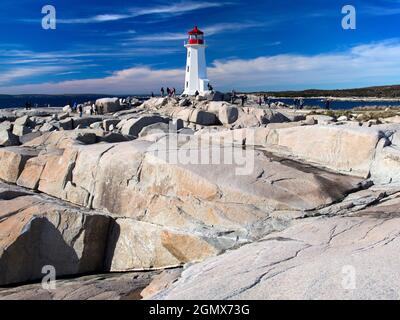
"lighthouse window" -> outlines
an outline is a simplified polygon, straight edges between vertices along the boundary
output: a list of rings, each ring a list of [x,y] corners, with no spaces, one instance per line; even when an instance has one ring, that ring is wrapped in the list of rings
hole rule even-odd
[[[188,57],[190,57],[190,50],[188,53]]]
[[[189,87],[189,83],[187,81],[186,83],[186,88],[188,88]]]
[[[187,66],[187,72],[189,72],[189,66]]]

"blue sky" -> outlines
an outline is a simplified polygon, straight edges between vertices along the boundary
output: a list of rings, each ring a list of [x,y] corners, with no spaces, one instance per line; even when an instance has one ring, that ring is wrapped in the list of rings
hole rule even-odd
[[[348,1],[320,0],[241,1],[237,0],[218,1],[208,0],[203,1],[81,0],[2,0],[0,6],[0,93],[92,93],[125,94],[157,92],[161,86],[175,86],[178,90],[183,87],[186,52],[183,46],[187,31],[197,24],[206,33],[208,70],[211,83],[219,90],[278,90],[320,88],[346,88],[400,83],[400,0],[352,0]],[[342,6],[352,4],[357,11],[357,30],[342,30]],[[56,30],[44,30],[41,25],[43,5],[52,4],[56,9],[57,21]]]

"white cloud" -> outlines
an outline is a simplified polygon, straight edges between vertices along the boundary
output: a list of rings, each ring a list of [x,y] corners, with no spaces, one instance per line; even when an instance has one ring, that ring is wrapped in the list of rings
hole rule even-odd
[[[110,93],[131,93],[136,92],[143,93],[147,93],[151,90],[155,90],[156,87],[164,85],[174,86],[178,87],[182,81],[182,76],[184,75],[184,71],[180,69],[160,70],[156,70],[146,66],[141,66],[115,72],[111,75],[104,78],[66,81],[55,83],[48,83],[3,87],[0,86],[0,92],[14,93],[21,92],[50,93],[50,94],[67,93],[95,93],[99,92]]]
[[[206,37],[212,36],[219,33],[224,32],[240,31],[242,30],[266,26],[266,23],[244,22],[246,23],[221,23],[204,27],[202,30],[205,34]],[[185,40],[188,36],[186,32],[178,33],[174,33],[168,32],[166,33],[151,34],[140,36],[135,37],[131,40],[142,41],[152,41],[157,40],[162,41],[166,41]]]
[[[51,66],[48,66],[44,67],[40,67],[20,68],[12,69],[10,70],[1,72],[0,81],[0,86],[3,84],[19,79],[25,79],[29,77],[32,77],[40,75],[63,71],[64,69],[63,67]]]
[[[56,20],[58,23],[69,24],[80,24],[97,23],[115,21],[149,15],[176,16],[194,11],[204,9],[221,7],[224,6],[233,4],[228,2],[207,2],[203,1],[191,2],[192,1],[187,2],[183,1],[183,2],[167,5],[158,6],[145,8],[132,8],[126,11],[128,13],[119,14],[113,13],[109,13],[83,18],[61,19]]]
[[[321,88],[343,87],[400,83],[400,41],[396,40],[356,46],[346,52],[329,53],[314,55],[285,54],[259,57],[255,59],[248,59],[218,60],[213,62],[208,69],[210,79],[215,88],[221,90],[228,90],[232,88],[239,90],[263,90]],[[162,86],[175,86],[178,90],[183,86],[184,78],[184,68],[175,69],[159,70],[144,66],[140,66],[116,72],[110,76],[102,78],[27,85],[23,86],[16,86],[0,87],[0,92],[9,93],[139,93],[146,93],[157,90]]]

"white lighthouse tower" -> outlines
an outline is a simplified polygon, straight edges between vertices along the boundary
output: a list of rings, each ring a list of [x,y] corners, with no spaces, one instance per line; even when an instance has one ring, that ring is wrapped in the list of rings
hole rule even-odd
[[[197,90],[200,94],[208,91],[208,87],[209,81],[207,77],[207,70],[205,54],[205,49],[206,47],[204,39],[204,33],[198,29],[197,25],[192,31],[188,32],[189,38],[187,43],[184,44],[187,49],[187,61],[186,70],[184,95],[195,95]]]

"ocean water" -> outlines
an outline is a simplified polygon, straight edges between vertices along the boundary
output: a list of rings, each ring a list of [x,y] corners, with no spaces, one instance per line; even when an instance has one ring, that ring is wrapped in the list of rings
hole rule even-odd
[[[360,101],[352,100],[343,101],[335,100],[330,102],[330,109],[335,110],[346,110],[358,107],[373,107],[377,106],[386,107],[400,107],[400,101],[388,101],[384,100],[376,101],[366,101],[358,100]],[[313,107],[325,108],[325,101],[320,98],[308,98],[304,99],[304,106]],[[286,104],[290,105],[294,105],[294,100],[292,99],[276,98],[278,99],[270,99],[274,102],[280,101]]]
[[[30,96],[26,95],[18,96],[6,96],[0,95],[0,109],[9,108],[21,108],[25,106],[26,102],[29,102],[33,105],[37,103],[39,107],[43,107],[49,105],[52,107],[62,107],[72,103],[81,103],[89,101],[94,101],[100,98],[111,97],[103,95],[63,95],[59,96],[55,95],[34,95]],[[379,106],[388,107],[400,107],[400,101],[387,101],[383,100],[379,101],[361,101],[349,100],[347,101],[331,101],[330,107],[334,110],[342,110],[351,109],[357,107]],[[312,98],[304,99],[304,106],[325,108],[325,103],[322,99]],[[270,100],[274,102],[280,101],[289,105],[294,105],[294,100],[292,99],[279,98]],[[142,100],[149,98],[141,94],[140,96],[135,96]],[[119,96],[118,97],[124,98],[127,96]]]
[[[26,95],[16,96],[0,95],[0,108],[23,108],[28,101],[33,105],[38,104],[39,107],[44,107],[48,105],[52,107],[63,107],[71,103],[82,103],[88,101],[93,101],[97,99],[107,97],[102,95],[64,95],[60,96],[54,95]]]

